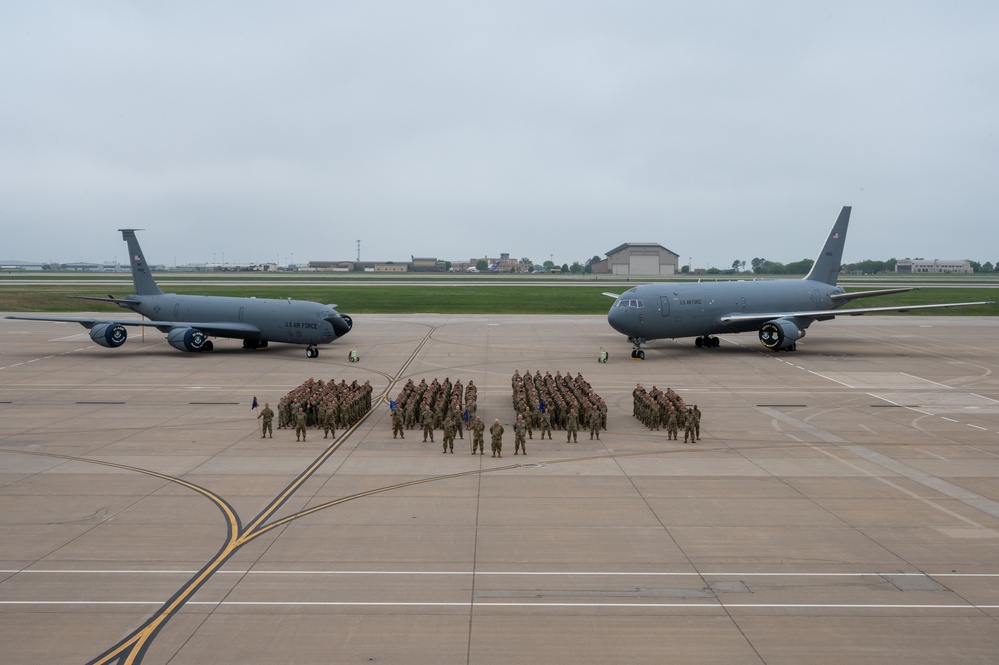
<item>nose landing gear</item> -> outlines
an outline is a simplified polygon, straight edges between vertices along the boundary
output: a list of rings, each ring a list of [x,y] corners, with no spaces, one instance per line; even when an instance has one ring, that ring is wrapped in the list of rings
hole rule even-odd
[[[631,337],[629,339],[633,344],[634,348],[631,354],[631,359],[645,360],[645,354],[640,345],[649,341],[645,338]]]

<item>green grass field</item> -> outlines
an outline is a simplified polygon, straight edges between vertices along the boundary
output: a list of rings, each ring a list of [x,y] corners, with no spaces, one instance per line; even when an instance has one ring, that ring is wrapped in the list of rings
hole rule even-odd
[[[431,280],[415,284],[386,284],[375,281],[340,282],[323,285],[286,283],[177,285],[161,280],[162,285],[171,292],[183,294],[302,299],[334,304],[345,314],[399,313],[484,314],[605,314],[613,301],[601,292],[622,292],[626,286],[577,281],[552,284],[542,278],[504,285],[473,282],[457,284]],[[120,297],[130,292],[132,287],[119,284],[69,284],[21,285],[0,283],[0,311],[11,312],[122,311],[117,307],[99,302],[71,299],[66,296],[77,295],[104,297],[110,293]],[[996,300],[999,293],[994,287],[948,285],[944,287],[925,288],[905,293],[871,298],[853,303],[853,307],[904,305]],[[917,311],[912,314],[930,315],[999,316],[999,305]],[[847,286],[848,291],[866,289]]]

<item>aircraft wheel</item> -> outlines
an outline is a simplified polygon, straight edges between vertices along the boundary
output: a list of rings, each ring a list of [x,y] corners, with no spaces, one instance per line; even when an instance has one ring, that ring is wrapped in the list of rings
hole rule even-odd
[[[205,342],[202,348],[202,352],[212,352],[214,347],[212,342],[210,340]]]
[[[318,357],[318,349],[312,346],[309,346],[306,351],[307,358],[314,358]]]
[[[712,348],[716,348],[720,346],[720,342],[719,338],[714,337],[716,338],[710,338],[710,345]]]
[[[635,357],[638,359],[643,360],[645,359],[645,354],[643,350],[639,349],[640,350],[636,351]]]
[[[695,347],[700,348],[704,346],[704,339],[701,337],[697,337],[695,340]]]

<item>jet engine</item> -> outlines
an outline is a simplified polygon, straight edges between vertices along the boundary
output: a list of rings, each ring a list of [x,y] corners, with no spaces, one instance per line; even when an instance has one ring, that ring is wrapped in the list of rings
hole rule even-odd
[[[116,348],[122,346],[125,342],[127,338],[127,333],[125,327],[119,324],[109,323],[97,323],[91,328],[90,333],[91,339],[101,346],[109,348]]]
[[[207,342],[207,338],[204,333],[199,330],[192,328],[176,328],[169,331],[167,338],[168,343],[173,347],[179,350],[187,352],[199,352],[204,350]]]
[[[805,336],[805,330],[792,320],[787,318],[768,321],[761,326],[759,333],[759,339],[766,348],[776,351],[783,350],[795,350],[797,340]]]

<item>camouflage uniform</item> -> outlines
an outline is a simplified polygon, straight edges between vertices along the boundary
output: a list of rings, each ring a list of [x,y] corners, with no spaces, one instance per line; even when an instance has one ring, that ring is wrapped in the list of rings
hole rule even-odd
[[[493,457],[502,457],[501,453],[502,447],[502,437],[504,429],[497,418],[491,427],[490,427],[491,441]]]
[[[455,426],[450,417],[447,417],[443,424],[443,452],[446,453],[450,450],[451,454],[453,454],[453,448],[455,436]]]
[[[567,442],[571,441],[576,442],[576,438],[578,430],[578,419],[574,409],[569,412],[566,420],[567,438]]]
[[[431,442],[434,442],[434,415],[430,410],[429,406],[426,406],[421,416],[420,423],[423,431],[424,439],[426,443],[428,435]]]
[[[272,439],[272,424],[274,413],[269,407],[269,403],[265,403],[264,407],[258,415],[258,419],[262,419],[262,434],[261,438],[264,438],[269,434]]]
[[[527,422],[523,419],[523,416],[518,416],[518,418],[514,425],[515,441],[515,455],[517,455],[519,451],[522,451],[525,456],[526,454],[526,450],[525,433],[527,432],[528,428]]]
[[[484,438],[485,424],[480,420],[482,419],[477,417],[471,427],[472,433],[472,454],[474,455],[477,447],[480,455],[484,454]]]
[[[553,439],[552,438],[551,419],[549,413],[547,411],[540,413],[541,419],[541,423],[540,427],[541,431],[541,439],[544,440],[544,434],[547,432],[549,440]]]
[[[300,406],[294,417],[296,437],[296,441],[305,441],[306,437],[307,417],[303,409]]]
[[[398,433],[404,440],[404,418],[400,408],[392,412],[392,421],[393,439],[395,439]]]
[[[323,418],[322,423],[324,430],[324,440],[328,436],[336,439],[336,427],[335,422],[336,418],[335,409],[327,407],[323,409]]]

